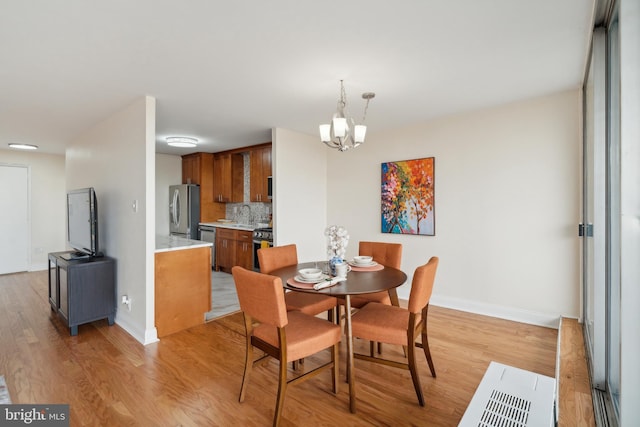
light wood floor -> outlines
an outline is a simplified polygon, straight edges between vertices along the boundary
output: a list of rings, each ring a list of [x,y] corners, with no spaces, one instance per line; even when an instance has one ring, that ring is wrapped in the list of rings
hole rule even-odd
[[[4,374],[13,403],[70,403],[71,426],[268,426],[272,423],[278,367],[275,362],[255,368],[244,404],[237,403],[244,361],[244,333],[240,314],[235,314],[171,335],[152,345],[142,346],[116,325],[109,327],[104,320],[81,326],[74,338],[50,310],[47,299],[47,271],[0,276],[0,376]],[[437,374],[435,379],[430,376],[423,354],[419,360],[426,407],[418,406],[409,372],[356,360],[358,414],[350,414],[348,407],[348,386],[343,382],[337,397],[331,393],[329,373],[289,388],[283,412],[282,426],[350,425],[355,426],[456,426],[491,360],[550,376],[555,376],[557,330],[506,321],[432,306],[429,318],[430,343]],[[562,425],[590,425],[573,423],[575,410],[565,410]],[[392,357],[402,357],[402,349],[386,345],[383,354]],[[306,360],[305,370],[329,356],[328,352]],[[341,375],[344,379],[345,343],[341,348]],[[559,394],[569,400],[577,390],[573,388]],[[365,350],[368,343],[356,342],[356,349]]]

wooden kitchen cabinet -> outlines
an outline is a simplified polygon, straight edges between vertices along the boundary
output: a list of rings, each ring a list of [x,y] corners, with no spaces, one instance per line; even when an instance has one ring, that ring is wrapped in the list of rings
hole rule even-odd
[[[200,222],[211,222],[225,216],[223,208],[222,212],[219,207],[213,203],[214,199],[214,190],[213,186],[214,180],[214,155],[211,153],[204,153],[200,152],[182,156],[182,180],[183,184],[196,184],[200,186]]]
[[[233,266],[238,265],[248,269],[253,269],[253,256],[252,235],[252,231],[236,230],[223,228],[219,227],[216,233],[216,266],[218,270],[230,273]]]
[[[215,202],[221,202],[225,203],[231,201],[231,154],[227,153],[217,154],[214,156],[213,167],[213,198]]]
[[[246,269],[251,270],[253,269],[253,257],[252,232],[248,231],[242,231],[238,230],[236,236],[236,256],[235,265],[238,265]]]
[[[272,175],[271,152],[271,144],[260,146],[251,149],[249,153],[250,157],[250,201],[255,202],[268,202],[272,201],[268,197],[268,177]]]
[[[224,152],[215,154],[213,158],[213,201],[218,203],[243,202],[243,190],[244,168],[242,155],[238,153]]]
[[[217,228],[216,235],[216,247],[215,251],[216,261],[216,269],[230,273],[235,261],[236,243],[235,230],[221,228]]]

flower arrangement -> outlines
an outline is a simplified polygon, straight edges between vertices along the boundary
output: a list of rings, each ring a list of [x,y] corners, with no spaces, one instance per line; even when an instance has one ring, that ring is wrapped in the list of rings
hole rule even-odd
[[[328,238],[327,249],[327,253],[330,260],[336,258],[343,260],[346,254],[346,250],[349,240],[349,236],[347,230],[343,226],[331,225],[325,229],[325,234]]]

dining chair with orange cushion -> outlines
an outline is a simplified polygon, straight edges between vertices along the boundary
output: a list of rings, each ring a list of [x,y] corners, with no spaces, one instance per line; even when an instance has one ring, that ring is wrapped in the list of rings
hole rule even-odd
[[[358,254],[363,255],[372,256],[374,261],[384,266],[400,269],[402,258],[402,244],[382,242],[360,241]],[[352,308],[357,309],[364,307],[368,302],[377,302],[389,305],[399,306],[399,302],[395,288],[388,291],[352,296],[350,302]],[[371,356],[373,356],[375,345],[372,340],[370,347]],[[378,353],[382,353],[382,345],[378,343]],[[338,308],[338,320],[342,316]],[[339,304],[343,305],[345,301],[341,300]]]
[[[414,273],[407,309],[403,308],[374,302],[369,303],[352,316],[352,336],[376,342],[400,345],[407,349],[407,363],[393,361],[369,355],[355,354],[355,358],[410,370],[419,405],[424,406],[424,399],[417,369],[415,347],[422,347],[432,375],[435,379],[436,374],[428,343],[427,330],[427,315],[429,303],[433,288],[437,267],[439,261],[438,257],[432,257],[427,263],[417,268]],[[415,342],[420,335],[422,342]]]
[[[395,243],[361,241],[359,244],[359,255],[363,255],[372,256],[374,261],[385,266],[391,267],[400,270],[402,258],[402,244]],[[351,299],[351,306],[354,308],[360,308],[369,302],[377,302],[389,305],[399,306],[397,295],[394,288],[393,290],[369,294],[354,296]]]
[[[291,291],[285,293],[286,306],[288,311],[296,310],[311,315],[316,315],[328,311],[328,319],[333,319],[334,312],[337,302],[337,298],[324,295],[316,295],[309,293]],[[277,269],[298,264],[297,249],[296,244],[289,244],[289,245],[261,248],[257,251],[260,268],[261,273],[269,274],[273,271]]]
[[[279,381],[273,425],[278,426],[288,385],[300,382],[315,376],[322,371],[330,368],[332,372],[333,393],[338,394],[338,358],[341,329],[335,323],[296,311],[287,311],[284,299],[284,290],[281,278],[248,270],[236,265],[232,270],[241,311],[243,312],[246,332],[246,355],[244,372],[239,401],[244,401],[252,368],[269,356],[279,360]],[[314,369],[292,379],[287,379],[287,362],[305,358],[326,349],[331,349],[331,359]],[[253,346],[261,350],[266,354],[254,361],[253,357]]]

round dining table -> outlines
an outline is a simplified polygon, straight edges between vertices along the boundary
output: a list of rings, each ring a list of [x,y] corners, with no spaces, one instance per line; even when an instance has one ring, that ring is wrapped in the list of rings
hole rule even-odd
[[[359,295],[384,291],[392,291],[392,299],[397,306],[397,299],[395,289],[407,281],[407,276],[403,271],[385,266],[375,269],[353,268],[347,275],[346,280],[325,288],[318,290],[308,287],[303,288],[290,284],[289,280],[294,278],[300,269],[314,267],[326,267],[326,262],[309,262],[280,268],[268,274],[281,277],[284,288],[293,291],[332,296],[344,300],[345,312],[345,332],[347,340],[347,380],[349,385],[350,409],[352,413],[356,413],[356,399],[354,375],[354,362],[353,339],[351,325],[351,305],[350,296]]]

